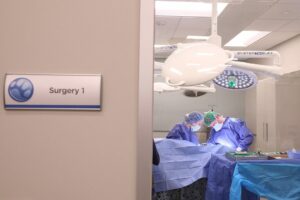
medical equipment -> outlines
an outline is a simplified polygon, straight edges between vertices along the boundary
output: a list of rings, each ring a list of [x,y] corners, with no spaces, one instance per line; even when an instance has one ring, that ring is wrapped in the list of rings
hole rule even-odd
[[[257,77],[253,72],[239,69],[232,68],[230,67],[231,68],[226,68],[223,72],[214,79],[213,82],[217,85],[224,88],[229,89],[235,90],[248,89],[256,85],[257,81]]]
[[[191,43],[182,44],[172,45],[172,50],[176,49],[167,59],[161,68],[161,75],[165,78],[165,83],[159,83],[176,88],[169,91],[184,90],[189,90],[205,92],[216,92],[212,82],[223,88],[228,88],[237,90],[250,88],[256,84],[256,77],[249,71],[262,72],[272,76],[280,76],[284,74],[283,68],[279,67],[280,63],[280,56],[278,52],[272,51],[230,51],[224,50],[221,46],[221,38],[217,33],[217,6],[216,0],[212,0],[212,32],[207,42]],[[274,58],[274,65],[267,65],[253,64],[241,61],[238,59],[246,59],[249,58]],[[155,90],[158,87],[154,86],[154,90],[155,91],[168,91],[168,87],[165,87],[159,90]],[[230,65],[235,69],[231,69],[224,72]],[[224,74],[229,74],[226,78]],[[244,69],[239,71],[240,70],[234,68]]]
[[[246,160],[267,160],[274,159],[266,155],[259,154],[255,152],[227,152],[225,155],[227,158],[233,161]]]

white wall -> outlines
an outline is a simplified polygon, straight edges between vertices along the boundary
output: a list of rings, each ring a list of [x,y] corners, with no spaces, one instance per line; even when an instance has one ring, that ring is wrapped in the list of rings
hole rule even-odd
[[[138,84],[139,0],[120,1],[72,0],[26,0],[0,0],[0,88],[3,88],[4,74],[8,72],[13,73],[55,73],[86,74],[103,73],[103,108],[102,112],[54,111],[8,111],[3,109],[3,93],[0,93],[0,168],[0,200],[94,200],[104,199],[111,200],[117,199],[130,200],[136,199],[136,147]]]
[[[272,48],[271,50],[274,50],[279,52],[281,56],[281,65],[286,69],[295,70],[299,70],[300,68],[300,58],[299,54],[300,48],[300,35],[297,36],[291,39]]]

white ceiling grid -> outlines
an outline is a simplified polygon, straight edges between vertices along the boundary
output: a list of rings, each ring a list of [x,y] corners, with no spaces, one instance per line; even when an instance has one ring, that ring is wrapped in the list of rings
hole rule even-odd
[[[270,48],[300,33],[300,0],[223,0],[222,2],[230,2],[227,7],[219,17],[218,22],[218,31],[222,38],[224,44],[230,40],[242,30],[250,30],[273,31],[268,35],[245,49],[257,49],[261,50]],[[210,35],[210,18],[198,17],[170,17],[156,16],[155,33],[155,37],[156,44],[172,44],[176,42],[184,42],[187,35]],[[210,2],[209,0],[205,0],[204,2]]]

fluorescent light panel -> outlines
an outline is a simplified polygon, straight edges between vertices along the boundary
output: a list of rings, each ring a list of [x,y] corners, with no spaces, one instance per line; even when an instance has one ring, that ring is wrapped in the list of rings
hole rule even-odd
[[[155,1],[155,9],[156,15],[163,16],[179,16],[200,17],[211,17],[212,13],[212,7],[211,3],[197,2],[174,1]],[[228,4],[226,3],[219,3],[217,4],[218,12],[218,16],[225,9]]]
[[[208,40],[209,38],[209,36],[199,36],[193,35],[189,35],[185,38],[187,39],[198,40]]]
[[[242,31],[232,39],[226,44],[225,45],[225,46],[230,47],[246,47],[264,37],[270,33],[271,32],[265,31]]]

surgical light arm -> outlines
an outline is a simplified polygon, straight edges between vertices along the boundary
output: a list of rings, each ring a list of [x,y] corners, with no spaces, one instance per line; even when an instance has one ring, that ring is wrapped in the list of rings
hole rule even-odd
[[[279,66],[281,63],[280,53],[276,51],[232,51],[233,55],[234,53],[234,58],[239,59],[259,58],[273,58],[273,64]]]
[[[200,92],[211,93],[217,92],[216,91],[215,87],[213,83],[210,83],[210,86],[207,86],[203,84],[194,86],[180,86],[181,89],[186,90],[192,90],[196,92]]]
[[[258,72],[262,72],[273,76],[280,76],[284,74],[283,69],[280,67],[273,65],[267,65],[255,64],[238,61],[231,61],[227,63],[230,65],[231,65],[236,68],[240,68],[244,69]]]
[[[238,60],[238,59],[263,58],[273,58],[273,65],[264,65],[260,64],[248,63],[240,61],[231,61],[226,64],[228,64],[234,66],[232,67],[240,68],[253,71],[260,72],[273,76],[280,76],[284,74],[283,68],[278,66],[280,66],[280,54],[276,51],[233,51],[234,57],[234,58]]]
[[[154,83],[154,91],[157,92],[169,92],[181,90],[191,90],[195,92],[213,93],[216,91],[215,87],[213,83],[210,83],[210,86],[207,86],[203,84],[199,85],[191,86],[171,86],[163,82],[158,82]]]

